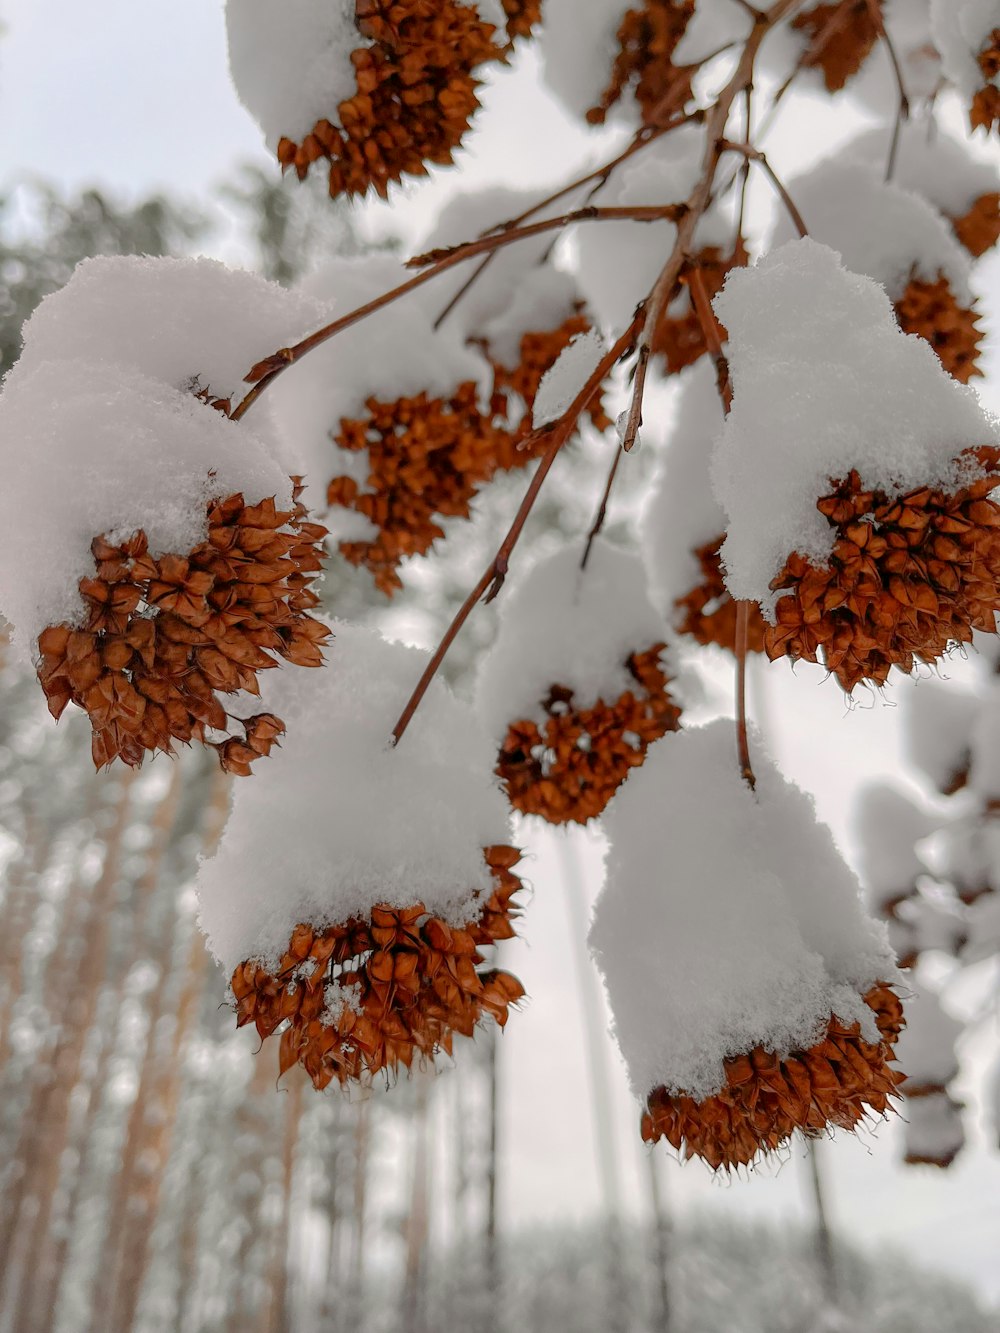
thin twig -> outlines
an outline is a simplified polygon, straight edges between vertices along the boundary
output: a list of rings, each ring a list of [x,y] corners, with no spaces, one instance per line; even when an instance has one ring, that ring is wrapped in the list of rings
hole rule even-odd
[[[572,403],[560,419],[542,433],[550,435],[548,448],[537,468],[512,524],[491,562],[456,614],[426,668],[393,730],[394,743],[399,743],[455,639],[481,598],[488,603],[498,595],[507,575],[510,557],[522,533],[546,477],[561,449],[571,436],[577,423],[612,368],[631,349],[641,324],[641,316],[637,315],[629,328],[604,356]]]
[[[732,389],[728,361],[723,350],[721,332],[707,292],[701,267],[695,263],[686,273],[684,280],[689,289],[692,305],[697,316],[711,356],[715,365],[717,384],[726,415],[732,407]]]
[[[254,366],[244,380],[254,386],[230,415],[232,420],[240,421],[268,387],[282,372],[319,346],[462,262],[492,250],[576,223],[619,221],[651,222],[677,219],[686,208],[682,203],[652,206],[588,207],[523,227],[513,228],[461,245],[411,259],[407,266],[426,266],[423,272],[309,335],[293,346],[280,349]]]
[[[586,570],[594,543],[603,528],[606,518],[609,501],[621,460],[625,451],[620,444],[616,449],[603,494],[594,522],[588,534],[580,566],[581,572]]]
[[[804,220],[786,188],[772,167],[765,154],[748,143],[733,142],[726,140],[722,145],[725,150],[741,154],[750,162],[756,163],[761,166],[781,200],[801,238],[810,234]]]
[[[740,599],[736,605],[736,640],[735,644],[737,664],[736,683],[736,729],[741,775],[751,789],[755,791],[756,781],[752,765],[749,747],[746,699],[747,658],[748,654],[748,630],[750,603]]]
[[[886,170],[885,181],[890,181],[894,175],[899,144],[903,122],[909,118],[910,106],[903,76],[902,68],[895,45],[886,28],[879,5],[878,0],[867,0],[867,5],[873,22],[887,50],[892,67],[898,91],[898,98],[896,114]]]

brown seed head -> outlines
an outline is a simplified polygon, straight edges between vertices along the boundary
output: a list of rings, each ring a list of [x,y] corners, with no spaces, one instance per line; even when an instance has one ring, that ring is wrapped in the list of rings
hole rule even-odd
[[[946,370],[961,383],[967,383],[972,377],[983,374],[976,364],[984,333],[978,326],[976,310],[961,307],[946,278],[942,277],[932,283],[912,278],[903,295],[894,307],[899,325],[904,332],[922,337],[933,347]]]
[[[573,691],[555,684],[542,704],[544,720],[524,719],[511,724],[500,752],[497,770],[513,806],[524,813],[539,815],[552,824],[583,823],[600,815],[631,769],[642,764],[649,744],[679,727],[680,710],[670,698],[660,656],[665,645],[657,644],[645,652],[633,654],[626,664],[636,686],[609,704],[599,698],[590,708],[575,704]]]
[[[904,1075],[889,1066],[893,1047],[904,1024],[901,1002],[887,985],[879,984],[863,998],[874,1013],[882,1041],[873,1045],[862,1038],[859,1024],[847,1026],[832,1016],[824,1039],[807,1050],[780,1055],[761,1046],[725,1061],[726,1085],[721,1092],[698,1102],[683,1094],[672,1094],[662,1087],[651,1092],[641,1126],[643,1141],[656,1142],[663,1137],[686,1157],[701,1156],[715,1171],[749,1164],[759,1155],[776,1151],[797,1129],[813,1137],[833,1126],[853,1130],[871,1111],[885,1114]]]
[[[965,214],[952,220],[953,228],[958,239],[974,258],[978,258],[995,245],[1000,238],[1000,191],[980,196]]]
[[[609,111],[630,87],[634,91],[645,126],[656,126],[668,122],[691,97],[692,68],[673,66],[672,56],[695,10],[695,0],[644,0],[626,13],[617,33],[619,51],[614,62],[610,80],[598,104],[587,112],[587,121],[592,124],[604,123]]]
[[[367,921],[359,918],[321,930],[304,923],[297,926],[275,972],[249,960],[236,968],[232,980],[238,1026],[252,1022],[263,1040],[285,1023],[280,1058],[282,1072],[301,1063],[318,1090],[332,1083],[368,1082],[383,1070],[392,1075],[442,1050],[450,1054],[455,1033],[471,1037],[477,1024],[488,1016],[504,1027],[510,1007],[524,996],[523,986],[508,973],[482,967],[482,949],[513,936],[518,909],[513,900],[522,883],[513,870],[521,855],[514,847],[494,846],[483,851],[493,879],[493,889],[476,918],[459,929],[429,914],[421,902],[405,909],[377,906]],[[330,1007],[326,990],[331,985],[350,998],[348,1003]]]
[[[804,33],[810,42],[802,64],[808,68],[818,68],[822,73],[826,90],[832,93],[841,90],[850,78],[856,74],[873,49],[879,36],[878,28],[873,18],[868,0],[835,0],[835,2],[815,5],[792,20],[792,27]]]
[[[910,673],[916,661],[933,664],[955,644],[971,642],[973,630],[995,633],[995,614],[1000,608],[1000,506],[989,497],[1000,475],[1000,449],[985,447],[962,455],[987,475],[949,494],[926,486],[895,498],[863,489],[855,471],[816,504],[836,533],[830,564],[818,569],[795,552],[770,587],[782,593],[775,608],[777,623],[766,628],[765,651],[772,660],[781,656],[824,663],[848,693],[862,680],[884,685],[892,665]]]
[[[1000,120],[1000,89],[997,85],[997,81],[1000,76],[1000,27],[992,31],[979,54],[977,60],[984,77],[984,87],[975,93],[970,110],[970,123],[973,130],[980,127],[985,128],[989,132]]]
[[[319,601],[310,585],[321,562],[322,527],[308,522],[295,483],[293,509],[279,512],[272,498],[250,506],[239,493],[208,504],[208,538],[185,555],[151,555],[142,529],[117,546],[101,536],[92,543],[96,574],[79,581],[87,616],[81,629],[53,625],[40,634],[38,675],[53,715],[58,718],[71,701],[88,713],[93,727],[93,759],[99,768],[118,758],[134,767],[156,749],[172,754],[174,742],[206,741],[206,730],[226,731],[229,720],[220,696],[242,690],[259,695],[257,672],[275,667],[279,657],[298,665],[319,666],[329,629],[306,613]],[[260,714],[244,722],[245,739],[230,738],[215,745],[224,770],[246,775],[253,760],[267,753],[284,728],[272,714]]]

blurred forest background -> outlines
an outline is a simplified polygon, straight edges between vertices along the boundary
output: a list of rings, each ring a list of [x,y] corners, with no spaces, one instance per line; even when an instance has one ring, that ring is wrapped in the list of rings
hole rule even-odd
[[[219,836],[228,800],[227,781],[204,752],[153,763],[137,774],[92,774],[87,723],[78,715],[53,728],[36,682],[7,663],[0,688],[0,1333],[108,1333],[212,1330],[233,1333],[310,1333],[314,1330],[532,1330],[782,1333],[984,1331],[998,1324],[969,1291],[881,1249],[860,1254],[831,1234],[817,1194],[814,1222],[794,1235],[759,1224],[670,1218],[661,1157],[649,1155],[641,1224],[623,1219],[606,1140],[578,1171],[603,1178],[603,1223],[499,1236],[498,1097],[502,1069],[491,1032],[457,1050],[453,1068],[363,1096],[315,1095],[293,1071],[278,1086],[275,1049],[256,1054],[252,1032],[235,1033],[224,985],[197,931],[192,881],[197,859]],[[211,215],[159,194],[126,206],[94,189],[69,197],[45,183],[22,184],[0,201],[0,354],[5,371],[18,354],[20,325],[41,298],[64,283],[81,257],[99,253],[168,254],[236,247],[248,264],[283,283],[295,280],[305,255],[350,251],[362,244],[346,213],[306,188],[294,194],[250,165],[220,191]],[[428,635],[443,619],[480,556],[467,526],[446,565],[434,559],[391,608],[398,630]],[[533,520],[539,530],[581,530],[580,478],[594,469],[584,445]],[[379,596],[347,567],[333,567],[324,592],[335,612],[363,619]],[[604,1027],[600,998],[583,968],[580,1007],[570,1021]],[[600,1105],[605,1071],[592,1045],[592,1088],[600,1134],[611,1132]],[[473,630],[449,669],[459,677],[486,623]],[[503,487],[488,503],[505,506]]]

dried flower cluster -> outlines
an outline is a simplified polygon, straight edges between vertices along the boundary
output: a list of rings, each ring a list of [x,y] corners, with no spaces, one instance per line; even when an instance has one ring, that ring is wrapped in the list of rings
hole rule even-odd
[[[511,41],[530,36],[534,28],[541,20],[542,0],[501,0],[506,19],[506,30]]]
[[[863,998],[875,1015],[882,1041],[875,1045],[863,1039],[859,1024],[845,1025],[832,1016],[825,1038],[808,1050],[782,1055],[761,1047],[725,1061],[726,1088],[700,1102],[660,1087],[651,1094],[642,1121],[643,1141],[654,1142],[665,1137],[676,1150],[705,1159],[715,1170],[749,1164],[760,1153],[773,1152],[798,1129],[812,1135],[824,1132],[830,1124],[846,1129],[857,1127],[871,1109],[882,1115],[888,1108],[904,1075],[888,1065],[903,1024],[902,1004],[889,986],[877,985]]]
[[[984,333],[977,324],[977,311],[960,306],[947,279],[941,275],[935,283],[912,278],[903,295],[894,306],[899,325],[904,332],[922,337],[933,347],[944,367],[953,377],[963,384],[982,373],[976,363]]]
[[[587,120],[592,124],[604,123],[608,113],[629,89],[633,91],[645,125],[654,126],[666,123],[690,98],[693,69],[675,66],[672,61],[673,52],[680,41],[695,10],[694,0],[643,0],[642,4],[627,11],[617,33],[619,49],[614,61],[610,80],[598,104],[587,112]]]
[[[474,1028],[487,1014],[503,1027],[510,1007],[525,993],[519,982],[506,972],[482,968],[482,949],[514,935],[512,920],[518,914],[512,900],[522,883],[513,871],[521,853],[509,846],[492,846],[484,854],[493,878],[493,891],[478,917],[459,930],[427,912],[421,903],[405,909],[375,906],[368,921],[356,919],[328,928],[299,924],[276,971],[250,960],[236,968],[232,981],[239,1026],[253,1022],[262,1040],[281,1028],[281,1070],[301,1063],[318,1090],[337,1082],[367,1081],[382,1071],[394,1075],[418,1057],[432,1058],[439,1049],[451,1053],[454,1034],[472,1036]]]
[[[809,43],[802,62],[805,67],[820,69],[827,92],[839,92],[857,72],[873,50],[880,33],[869,0],[835,0],[835,2],[818,4],[793,19],[791,26],[808,37]]]
[[[321,119],[299,144],[283,137],[278,146],[278,160],[304,178],[313,162],[328,159],[330,196],[365,194],[370,188],[387,198],[389,184],[407,175],[425,175],[428,163],[449,164],[479,105],[474,71],[483,63],[503,59],[503,50],[494,43],[494,26],[483,21],[474,6],[446,0],[358,0],[358,31],[373,44],[352,52],[358,93],[338,105],[335,120]],[[522,28],[530,15],[530,7],[515,20]]]
[[[675,601],[674,623],[679,633],[690,635],[702,645],[713,643],[731,652],[736,652],[736,632],[737,604],[725,585],[720,556],[724,534],[693,552],[701,568],[702,580],[687,593]],[[749,609],[747,629],[747,649],[751,652],[763,652],[766,626],[758,607],[753,603]]]
[[[117,759],[137,767],[149,751],[172,753],[172,742],[206,741],[206,730],[226,731],[229,717],[219,696],[243,691],[259,695],[257,672],[277,666],[277,656],[299,666],[320,667],[328,628],[308,614],[319,600],[310,585],[321,566],[321,544],[325,529],[308,521],[295,491],[294,509],[280,512],[271,498],[249,506],[241,493],[208,504],[208,537],[185,556],[174,554],[151,555],[142,529],[118,545],[98,536],[92,545],[96,573],[79,581],[87,615],[79,627],[63,624],[47,627],[39,637],[39,677],[52,715],[58,719],[71,701],[88,713],[93,727],[92,752],[98,768]],[[267,754],[284,729],[280,720],[267,712],[244,720],[245,739],[230,738],[216,745],[224,769],[245,775],[254,759]]]
[[[964,214],[952,219],[953,228],[958,239],[974,258],[979,258],[995,245],[1000,238],[1000,191],[981,195]]]
[[[626,665],[636,684],[609,704],[600,698],[590,707],[574,702],[574,690],[555,684],[542,704],[544,720],[524,719],[512,723],[501,748],[497,769],[513,805],[523,813],[539,815],[552,824],[583,823],[600,815],[631,769],[642,764],[650,744],[679,726],[680,710],[668,695],[668,680],[661,661],[663,643],[630,656]]]
[[[916,662],[933,663],[954,644],[971,642],[973,630],[995,633],[995,614],[1000,607],[1000,506],[989,497],[1000,473],[1000,450],[990,447],[966,452],[962,457],[987,474],[950,494],[926,486],[896,498],[865,489],[854,471],[816,505],[837,533],[829,565],[819,568],[793,552],[771,587],[782,594],[776,605],[776,625],[767,627],[764,649],[772,660],[781,656],[823,663],[849,693],[861,680],[884,684],[892,665],[910,673]]]
[[[974,94],[970,110],[970,124],[973,129],[981,127],[989,132],[1000,120],[1000,88],[997,83],[1000,78],[1000,27],[992,31],[976,59],[983,74],[984,86]]]

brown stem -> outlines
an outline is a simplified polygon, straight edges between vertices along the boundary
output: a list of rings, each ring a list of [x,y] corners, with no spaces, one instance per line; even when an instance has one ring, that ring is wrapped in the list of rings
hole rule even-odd
[[[909,99],[906,90],[901,65],[896,48],[885,26],[878,0],[867,0],[868,9],[881,39],[886,47],[892,67],[898,93],[897,107],[886,170],[886,181],[890,181],[894,174],[903,121],[909,119],[910,109]]]
[[[725,150],[741,154],[750,162],[758,163],[764,171],[781,200],[801,238],[808,236],[809,232],[801,214],[783,183],[777,175],[764,153],[747,143],[725,141],[723,146]]]
[[[612,368],[630,349],[640,326],[642,316],[637,314],[629,328],[605,355],[573,402],[560,419],[545,431],[551,438],[548,448],[533,476],[513,522],[493,559],[454,617],[426,668],[393,730],[394,744],[399,743],[455,639],[481,598],[490,603],[499,593],[507,574],[510,556],[515,548],[547,475],[560,451],[572,434],[576,424]]]
[[[723,350],[721,330],[712,308],[705,284],[701,267],[695,263],[688,271],[685,276],[692,303],[716,369],[717,385],[727,415],[732,405],[732,389],[728,361]]]
[[[737,738],[741,775],[751,789],[755,791],[756,781],[751,760],[749,748],[746,701],[746,686],[748,643],[748,627],[750,603],[741,599],[737,604],[736,629],[735,642],[737,665],[736,692],[736,718]]]
[[[625,451],[623,446],[619,446],[615,452],[601,501],[593,524],[589,532],[580,565],[581,572],[586,570],[594,543],[605,523],[609,501],[621,459]]]
[[[656,206],[598,208],[591,206],[523,227],[517,227],[461,245],[410,259],[408,266],[428,265],[423,272],[309,335],[293,346],[280,349],[254,366],[244,379],[253,386],[229,416],[234,421],[240,421],[268,387],[284,370],[327,341],[464,261],[526,239],[577,223],[612,221],[650,222],[676,219],[684,210],[682,203]]]

